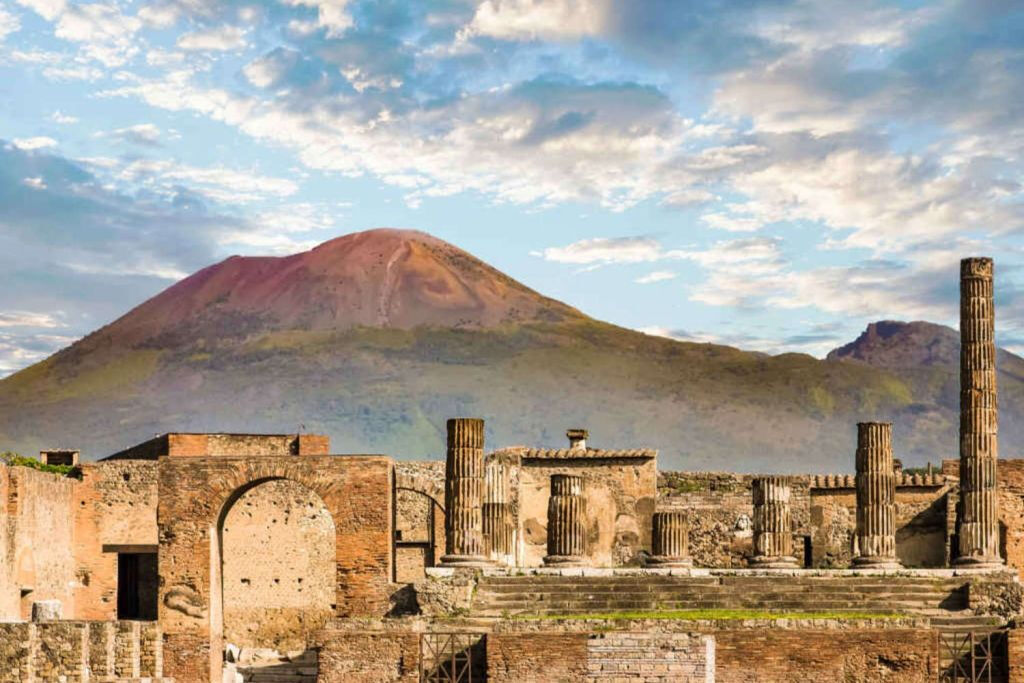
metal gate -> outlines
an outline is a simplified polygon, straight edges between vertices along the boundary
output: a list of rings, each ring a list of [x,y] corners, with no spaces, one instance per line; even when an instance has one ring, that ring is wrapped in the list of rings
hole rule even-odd
[[[478,633],[454,632],[452,633],[425,633],[420,636],[420,683],[486,683],[486,662],[485,635]]]
[[[1007,633],[1004,629],[989,632],[973,631],[939,633],[939,683],[1007,683],[1008,677]]]

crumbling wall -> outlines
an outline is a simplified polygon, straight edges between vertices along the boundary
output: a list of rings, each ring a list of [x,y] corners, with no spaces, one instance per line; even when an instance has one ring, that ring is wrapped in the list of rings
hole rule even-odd
[[[716,682],[723,683],[818,683],[824,681],[842,681],[846,683],[875,683],[882,681],[905,683],[929,683],[937,678],[937,632],[929,629],[863,629],[851,630],[770,628],[761,630],[725,630],[716,632]]]
[[[47,681],[117,680],[126,682],[161,681],[163,674],[163,653],[162,634],[158,625],[129,622],[60,621],[43,623],[0,623],[0,683],[13,683],[30,680]]]
[[[1024,459],[999,460],[997,471],[1000,513],[1000,542],[1002,553],[1009,566],[1015,569],[1024,577]]]
[[[75,544],[74,549],[78,587],[76,591],[76,617],[83,619],[115,619],[117,615],[117,552],[157,552],[157,462],[144,460],[115,460],[81,465],[82,479],[75,492]]]
[[[717,568],[744,567],[752,549],[752,482],[756,475],[714,472],[661,472],[658,479],[658,496],[657,509],[662,510],[678,510],[684,512],[690,524],[690,553],[696,566]],[[810,522],[810,498],[807,478],[795,476],[791,480],[791,514],[794,538],[794,551],[799,559],[803,558],[804,538],[812,533]]]
[[[588,634],[584,633],[492,633],[487,636],[486,650],[487,654],[488,682],[493,683],[545,683],[549,681],[563,681],[584,680],[587,672],[587,658]]]
[[[223,570],[224,636],[226,641],[244,648],[258,647],[285,651],[305,649],[309,636],[321,627],[333,613],[335,598],[335,529],[330,513],[317,495],[299,484],[286,480],[274,480],[255,486],[244,493],[227,512],[222,529]]]
[[[409,461],[396,463],[395,470],[396,483],[395,504],[396,547],[395,551],[396,581],[400,583],[410,583],[423,578],[425,568],[435,566],[445,552],[444,509],[445,463],[441,461]]]
[[[420,679],[419,667],[420,649],[420,634],[409,632],[382,632],[345,630],[328,628],[321,632],[322,646],[319,653],[319,670],[317,681],[321,683],[417,683]]]
[[[25,467],[0,465],[0,491],[4,493],[0,507],[0,523],[4,548],[0,557],[0,619],[26,619],[30,616],[31,602],[41,600],[60,600],[65,617],[74,615],[74,586],[77,582],[73,552],[74,527],[72,505],[77,480]]]
[[[587,560],[597,566],[639,565],[643,554],[650,549],[651,519],[655,508],[657,472],[655,458],[565,456],[555,457],[522,458],[518,473],[518,489],[517,508],[520,545],[518,563],[522,566],[540,566],[547,551],[547,508],[550,495],[550,480],[552,474],[567,474],[582,477],[587,517]]]

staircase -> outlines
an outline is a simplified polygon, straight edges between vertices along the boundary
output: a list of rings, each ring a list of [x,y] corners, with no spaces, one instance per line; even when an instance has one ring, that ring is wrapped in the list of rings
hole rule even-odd
[[[477,588],[472,612],[475,616],[492,617],[523,615],[569,615],[676,610],[756,610],[798,612],[852,612],[868,614],[906,613],[928,616],[966,608],[965,579],[955,578],[875,576],[857,577],[742,576],[730,575],[693,577],[656,575],[599,577],[547,575],[524,576],[483,576]]]

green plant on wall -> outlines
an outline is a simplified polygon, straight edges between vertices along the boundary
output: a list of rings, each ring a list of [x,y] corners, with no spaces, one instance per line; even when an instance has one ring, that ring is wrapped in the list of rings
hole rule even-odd
[[[36,459],[22,456],[14,452],[6,451],[0,454],[0,463],[12,467],[26,467],[45,472],[81,479],[81,471],[78,466],[64,465],[53,465],[45,464]]]

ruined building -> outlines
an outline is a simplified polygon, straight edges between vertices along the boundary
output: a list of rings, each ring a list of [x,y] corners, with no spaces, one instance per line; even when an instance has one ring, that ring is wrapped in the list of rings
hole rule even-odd
[[[333,455],[326,437],[314,435],[165,434],[95,462],[80,462],[76,450],[41,453],[43,470],[71,469],[66,475],[23,466],[0,467],[0,681],[346,682],[512,681],[1024,681],[1024,631],[1016,628],[1024,609],[1024,459],[998,461],[992,261],[966,258],[961,267],[961,422],[959,455],[925,471],[903,472],[889,423],[849,425],[858,437],[850,474],[765,475],[659,472],[655,450],[605,450],[589,444],[587,430],[569,429],[567,447],[486,449],[484,420],[460,417],[448,421],[445,461],[408,462],[381,455]]]

